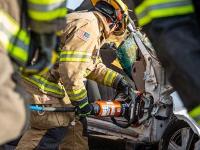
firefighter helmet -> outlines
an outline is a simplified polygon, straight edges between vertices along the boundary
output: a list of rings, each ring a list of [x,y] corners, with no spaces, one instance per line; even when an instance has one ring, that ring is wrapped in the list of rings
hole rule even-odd
[[[121,1],[123,0],[91,0],[92,5],[96,8],[97,11],[99,11],[106,16],[110,18],[113,22],[114,23],[118,25],[118,26],[114,32],[114,33],[119,34],[124,33],[124,32],[126,29],[127,24],[128,20],[128,7]]]

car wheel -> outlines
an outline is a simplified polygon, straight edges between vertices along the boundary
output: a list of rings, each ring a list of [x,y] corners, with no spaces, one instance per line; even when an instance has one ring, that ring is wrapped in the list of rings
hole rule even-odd
[[[196,142],[197,142],[199,138],[193,131],[185,121],[179,120],[176,118],[174,118],[170,123],[168,127],[167,127],[165,132],[162,138],[159,143],[159,150],[193,150]]]

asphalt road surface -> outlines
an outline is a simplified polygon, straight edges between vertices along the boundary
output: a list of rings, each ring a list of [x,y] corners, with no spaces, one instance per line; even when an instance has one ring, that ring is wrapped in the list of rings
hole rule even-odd
[[[126,142],[126,140],[112,139],[108,139],[96,137],[90,137],[88,138],[89,142],[89,146],[90,150],[157,150],[157,147],[152,147],[144,145],[138,144],[131,144]],[[14,141],[9,144],[5,145],[2,147],[0,147],[0,150],[15,150],[15,146],[17,143],[17,141]]]
[[[89,137],[89,144],[90,150],[155,150],[159,149],[155,146],[151,146],[140,144],[127,143],[126,140],[121,140],[117,139],[115,140],[107,139],[96,137]]]

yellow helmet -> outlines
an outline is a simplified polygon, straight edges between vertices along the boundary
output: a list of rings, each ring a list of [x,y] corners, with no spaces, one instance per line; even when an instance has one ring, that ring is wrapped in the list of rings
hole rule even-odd
[[[97,7],[99,3],[106,3],[110,5],[114,8],[115,13],[113,14],[111,14],[109,10],[108,12],[107,10],[103,8],[106,5],[101,5],[95,10],[99,11],[105,15],[110,17],[111,18],[113,19],[111,20],[115,22],[113,23],[117,23],[119,27],[116,29],[114,33],[119,34],[124,33],[125,30],[127,25],[128,19],[128,7],[124,4],[122,0],[91,0],[92,5],[95,7]]]

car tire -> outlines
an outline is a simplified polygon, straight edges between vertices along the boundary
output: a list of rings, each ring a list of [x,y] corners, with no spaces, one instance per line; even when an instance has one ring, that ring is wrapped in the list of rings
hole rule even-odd
[[[199,138],[193,131],[186,122],[182,120],[178,120],[178,119],[174,117],[166,129],[164,134],[163,134],[162,138],[159,143],[159,150],[193,150],[196,142],[197,142]]]

